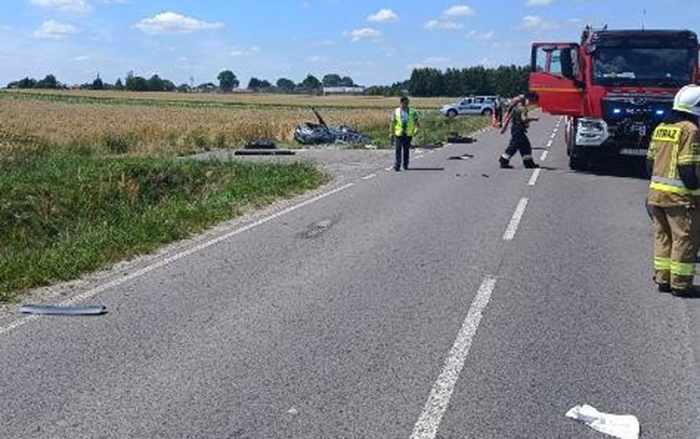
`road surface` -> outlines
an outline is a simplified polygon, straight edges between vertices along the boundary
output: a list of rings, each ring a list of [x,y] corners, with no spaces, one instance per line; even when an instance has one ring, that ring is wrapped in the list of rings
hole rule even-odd
[[[492,131],[479,136],[479,142],[420,154],[411,172],[394,173],[379,168],[206,240],[200,240],[108,282],[85,289],[76,300],[107,305],[110,314],[93,318],[11,318],[0,321],[0,438],[339,438],[476,438],[480,439],[601,438],[599,434],[564,417],[568,409],[587,402],[604,412],[637,415],[645,438],[698,438],[696,360],[700,344],[700,302],[658,294],[651,283],[650,224],[643,206],[647,182],[632,175],[571,173],[567,168],[561,120],[546,116],[530,130],[536,157],[546,167],[540,171],[524,170],[516,158],[514,170],[497,170],[497,158],[508,139]]]

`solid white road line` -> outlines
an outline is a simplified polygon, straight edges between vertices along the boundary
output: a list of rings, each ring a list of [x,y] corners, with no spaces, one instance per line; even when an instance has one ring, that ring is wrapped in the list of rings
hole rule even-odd
[[[459,378],[485,310],[489,303],[497,281],[494,277],[487,276],[481,285],[446,360],[443,368],[429,395],[428,400],[414,428],[411,439],[435,439],[441,422]]]
[[[89,299],[101,293],[171,264],[229,239],[233,237],[265,224],[273,220],[348,189],[356,185],[353,182],[319,195],[252,223],[202,243],[133,272],[75,296],[59,305],[64,306],[72,305]],[[5,334],[12,330],[38,319],[38,316],[34,316],[25,317],[10,324],[0,328],[0,335]]]
[[[541,156],[540,162],[541,161],[547,160],[546,159],[548,155],[548,151],[544,151]]]
[[[511,241],[514,239],[528,203],[528,198],[522,198],[519,203],[509,224],[503,237],[503,240],[507,241]]]
[[[539,177],[541,172],[541,168],[537,168],[539,169],[535,169],[528,184],[530,186],[535,186]]]
[[[375,174],[371,174],[369,175],[368,175],[362,178],[362,180],[369,180],[374,178],[378,176]]]

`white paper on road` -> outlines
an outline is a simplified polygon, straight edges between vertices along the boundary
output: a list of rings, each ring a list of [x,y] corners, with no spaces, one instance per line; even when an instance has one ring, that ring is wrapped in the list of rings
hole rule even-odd
[[[585,424],[594,429],[602,433],[621,439],[639,439],[640,427],[637,417],[630,415],[614,415],[600,412],[590,405],[584,405],[582,406],[577,406],[568,411],[566,416]]]

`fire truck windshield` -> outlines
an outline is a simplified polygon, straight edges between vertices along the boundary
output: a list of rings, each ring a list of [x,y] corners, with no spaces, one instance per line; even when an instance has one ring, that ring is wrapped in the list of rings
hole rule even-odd
[[[693,51],[686,48],[646,48],[616,47],[614,48],[599,48],[594,53],[593,74],[594,83],[599,85],[616,86],[659,86],[678,87],[690,83],[694,69],[695,60]]]

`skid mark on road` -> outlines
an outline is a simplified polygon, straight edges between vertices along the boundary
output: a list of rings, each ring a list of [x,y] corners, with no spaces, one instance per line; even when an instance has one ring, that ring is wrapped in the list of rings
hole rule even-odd
[[[482,283],[465,319],[445,362],[444,366],[430,393],[428,400],[414,428],[411,439],[435,439],[438,430],[464,365],[485,310],[489,303],[497,281],[495,277],[487,276]]]

